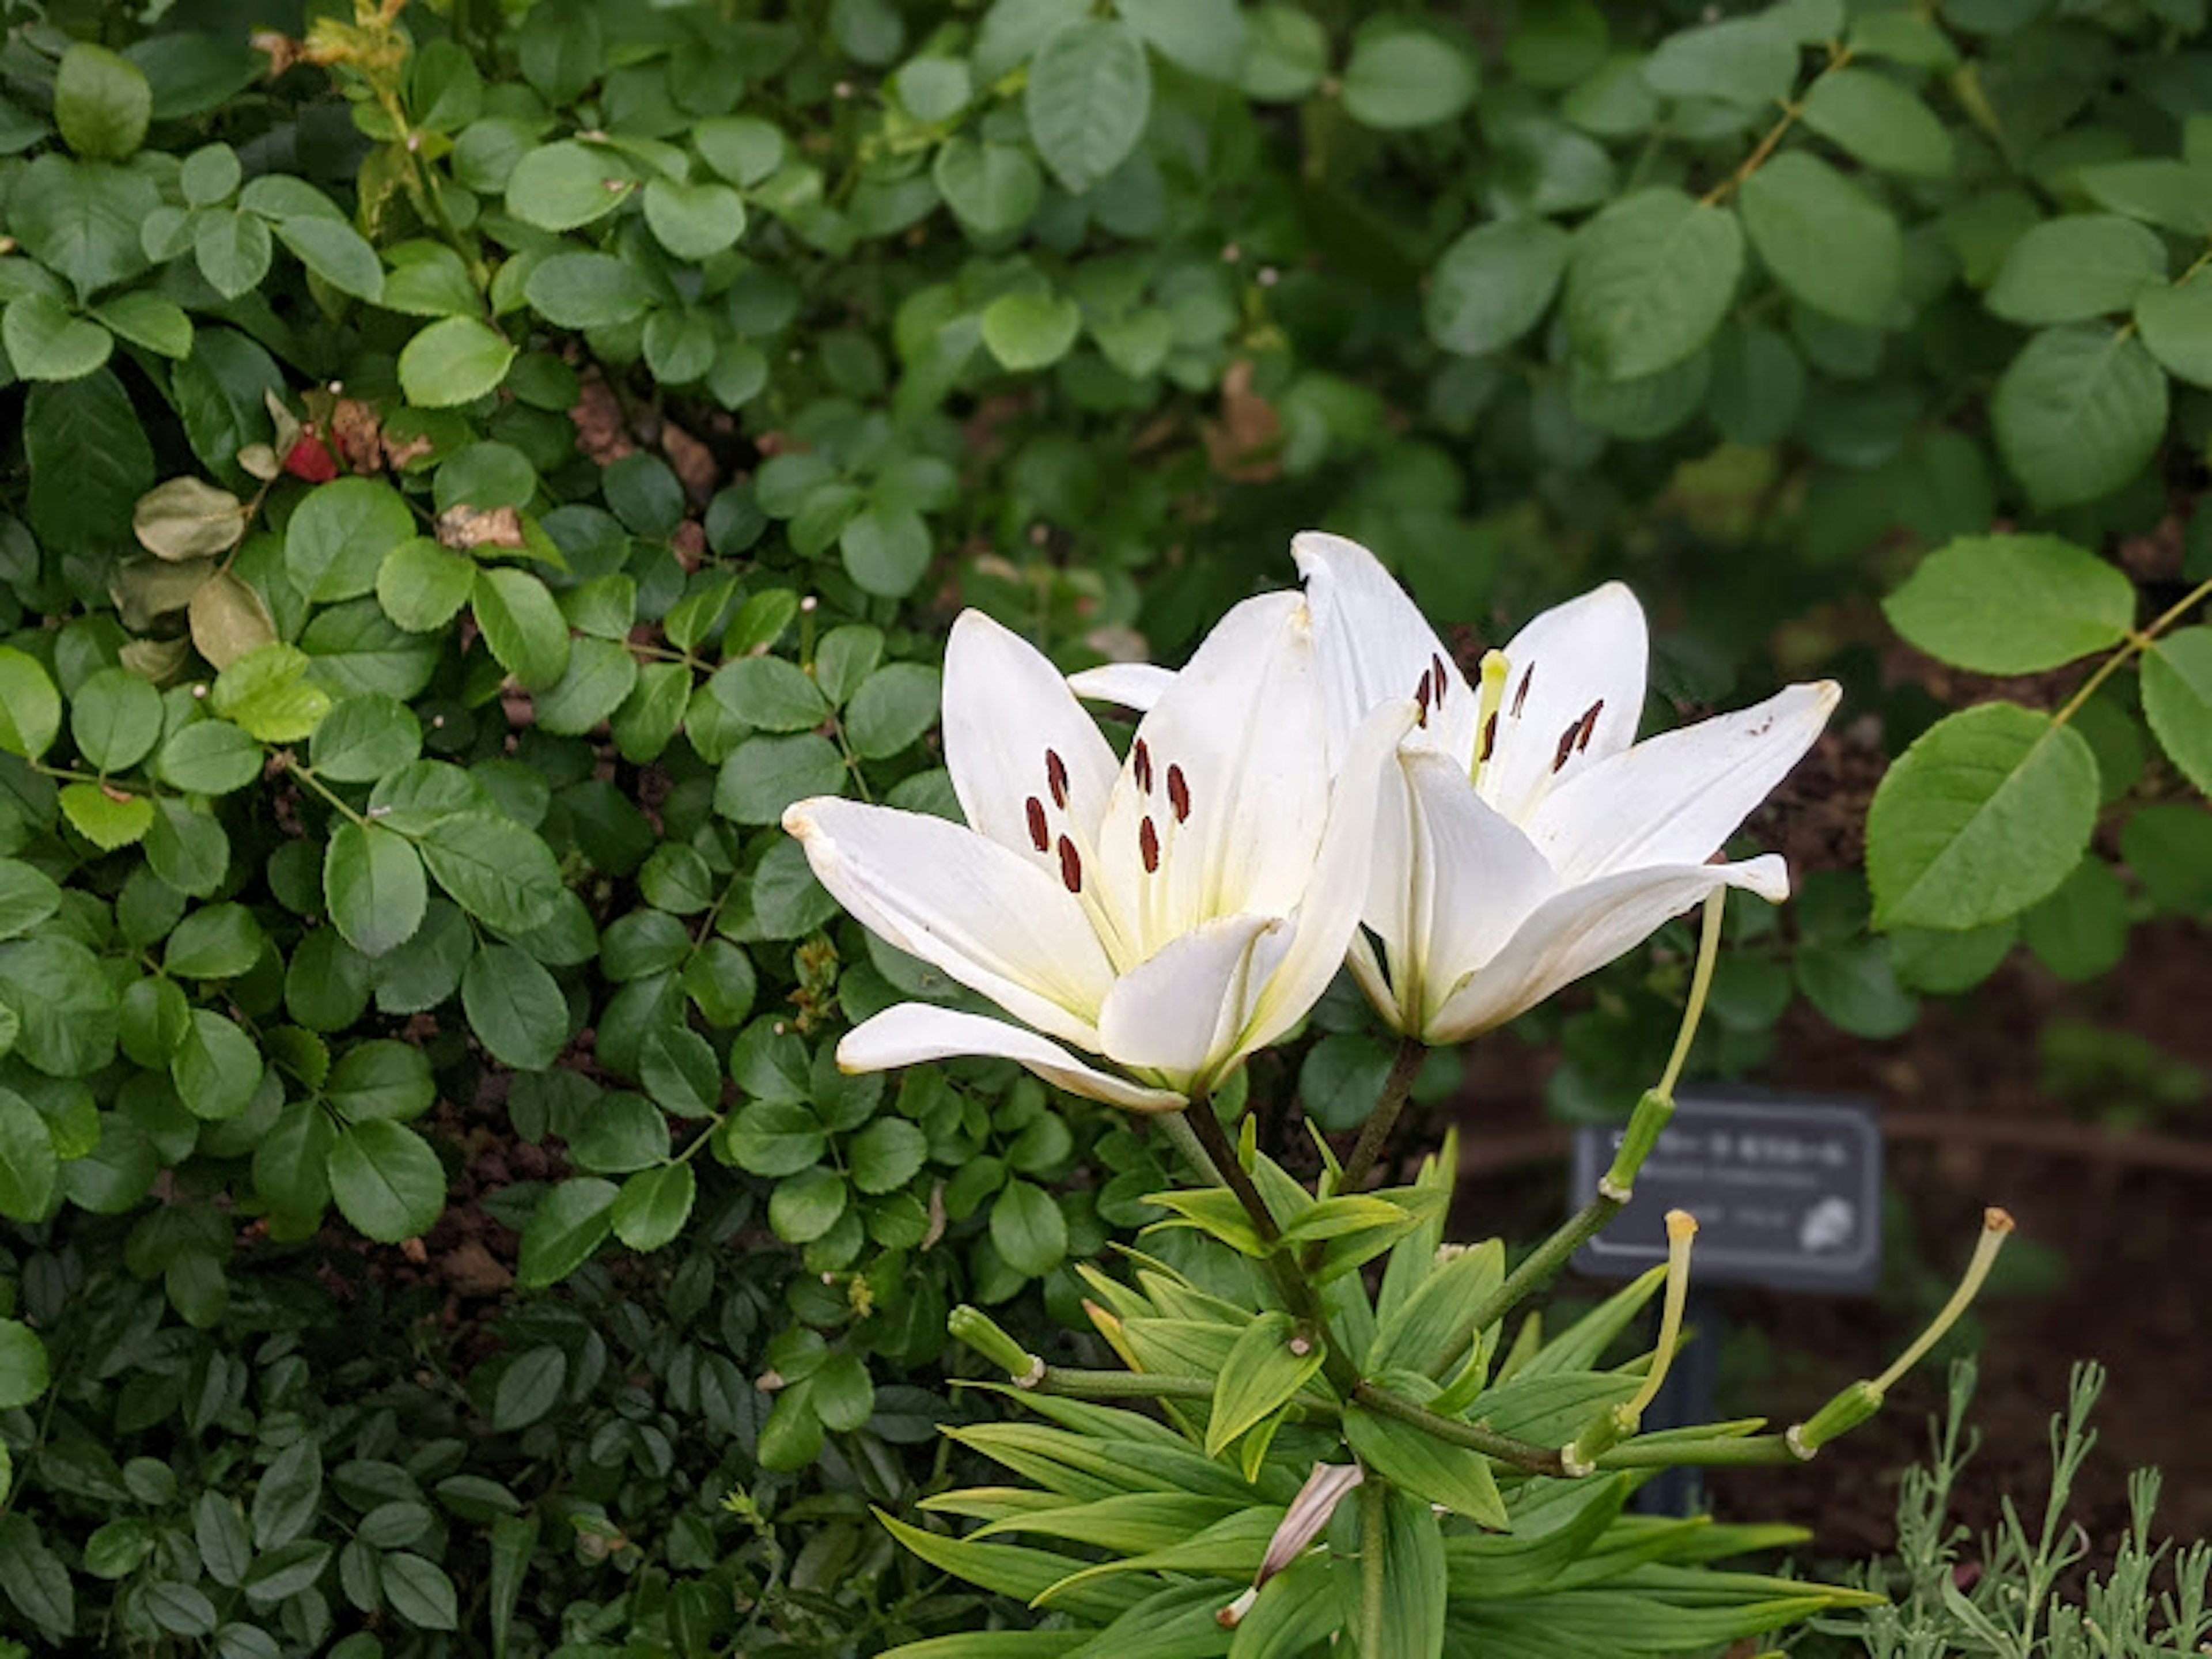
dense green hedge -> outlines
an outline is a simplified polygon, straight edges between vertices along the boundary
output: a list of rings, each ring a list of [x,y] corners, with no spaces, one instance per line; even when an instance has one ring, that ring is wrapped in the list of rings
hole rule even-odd
[[[2124,676],[2051,726],[2005,714],[1990,794],[2030,764],[2065,835],[1973,916],[1892,898],[1875,934],[1853,834],[1871,772],[1940,710],[1878,671],[1893,645],[1872,605],[1924,549],[2012,521],[2104,550],[2093,623],[2000,661],[1944,630],[1940,568],[1891,607],[1904,635],[1972,669],[2021,673],[2130,641],[2140,601],[2212,574],[2212,538],[2168,515],[2209,429],[2212,143],[2201,4],[1974,0],[1901,10],[1802,0],[1706,25],[1697,7],[1238,8],[1224,0],[1007,0],[959,9],[842,0],[795,24],[736,7],[466,1],[307,20],[217,0],[137,8],[15,3],[0,65],[0,322],[10,437],[0,524],[0,1593],[38,1638],[276,1653],[372,1621],[350,1652],[436,1650],[448,1628],[513,1627],[513,1647],[859,1653],[974,1616],[892,1550],[864,1511],[942,1476],[944,1311],[957,1299],[1073,1315],[1073,1262],[1151,1218],[1156,1146],[1001,1067],[843,1079],[829,1052],[848,1020],[945,985],[839,920],[776,817],[815,792],[953,811],[933,739],[942,625],[957,601],[985,606],[1077,665],[1182,647],[1231,599],[1287,579],[1287,532],[1316,523],[1366,539],[1474,641],[1601,574],[1626,574],[1662,619],[1656,690],[1680,707],[1821,666],[1847,678],[1849,726],[1779,829],[1824,857],[1791,920],[1744,916],[1702,1063],[1755,1066],[1792,1000],[1870,1039],[1993,971],[2016,940],[2069,978],[2109,969],[2138,918],[2205,908],[2212,823],[2155,754]],[[1528,1029],[1565,1048],[1553,1103],[1583,1115],[1622,1109],[1669,1033],[1680,952],[1662,949]],[[1352,998],[1325,1003],[1299,1075],[1261,1079],[1282,1143],[1292,1083],[1325,1128],[1358,1121],[1389,1057]],[[2151,724],[2201,785],[2208,674],[2200,629],[2152,656]],[[1888,852],[1897,893],[1949,891],[1922,853],[2024,857],[1928,818],[1905,776]],[[2003,545],[1958,554],[1968,599],[2039,591]]]

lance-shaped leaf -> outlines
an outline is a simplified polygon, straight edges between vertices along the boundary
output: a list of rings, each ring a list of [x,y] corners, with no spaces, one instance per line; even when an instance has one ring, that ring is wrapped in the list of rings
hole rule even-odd
[[[1218,1375],[1206,1437],[1207,1455],[1217,1455],[1244,1432],[1289,1401],[1322,1366],[1324,1348],[1318,1334],[1299,1331],[1287,1313],[1272,1312],[1261,1315],[1238,1337]]]
[[[1396,1486],[1496,1530],[1507,1530],[1511,1524],[1488,1460],[1476,1450],[1437,1439],[1418,1428],[1368,1411],[1356,1404],[1347,1407],[1343,1417],[1346,1436],[1364,1466]]]

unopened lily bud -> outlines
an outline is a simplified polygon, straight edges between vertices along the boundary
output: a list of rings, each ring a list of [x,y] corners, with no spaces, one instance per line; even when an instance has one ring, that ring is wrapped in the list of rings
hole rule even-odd
[[[1630,1197],[1638,1173],[1674,1115],[1674,1103],[1670,1095],[1654,1090],[1646,1091],[1638,1103],[1611,1165],[1600,1184],[1601,1194],[1625,1204]]]
[[[1570,1478],[1582,1478],[1595,1472],[1597,1460],[1625,1438],[1632,1436],[1640,1426],[1641,1414],[1626,1403],[1614,1406],[1594,1416],[1559,1452],[1563,1470]]]
[[[1865,1422],[1881,1409],[1888,1390],[1951,1329],[1966,1310],[1985,1280],[2003,1243],[2016,1225],[2008,1212],[1994,1206],[1985,1211],[1983,1231],[1967,1267],[1952,1297],[1917,1338],[1880,1377],[1857,1382],[1838,1394],[1809,1419],[1787,1431],[1787,1443],[1801,1458],[1811,1458],[1822,1445]]]
[[[970,1305],[956,1306],[948,1317],[948,1331],[952,1337],[1006,1370],[1016,1386],[1032,1389],[1042,1380],[1046,1368],[1042,1358],[1025,1350],[988,1316]]]
[[[1790,1427],[1784,1437],[1792,1451],[1802,1459],[1809,1460],[1826,1444],[1874,1417],[1881,1409],[1885,1399],[1883,1391],[1871,1382],[1861,1380],[1838,1393],[1805,1422]]]

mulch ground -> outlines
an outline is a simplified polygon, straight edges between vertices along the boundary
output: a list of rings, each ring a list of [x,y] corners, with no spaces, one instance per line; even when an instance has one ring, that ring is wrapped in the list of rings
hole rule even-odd
[[[1970,1249],[1984,1204],[2002,1203],[2045,1255],[2039,1286],[1982,1304],[1981,1381],[1973,1417],[1984,1441],[1958,1495],[1957,1516],[1978,1533],[1994,1523],[2007,1492],[2039,1519],[2047,1485],[2049,1418],[2064,1402],[2072,1362],[2094,1358],[2111,1374],[2096,1419],[2101,1437],[2075,1489],[2074,1511],[2102,1555],[2125,1524],[2128,1471],[2149,1463],[2166,1471],[2160,1530],[2184,1540],[2212,1535],[2212,1132],[2201,1107],[2118,1132],[2046,1087],[2039,1035],[2053,1021],[2080,1018],[2135,1033],[2170,1057],[2212,1073],[2212,1027],[2203,995],[2212,981],[2212,941],[2201,928],[2166,922],[2139,928],[2124,966],[2094,986],[2066,987],[2021,957],[1960,1005],[1930,1004],[1915,1030],[1892,1042],[1869,1043],[1836,1033],[1802,1004],[1789,1018],[1772,1084],[1872,1097],[1891,1121],[1887,1173],[1922,1261],[1948,1278]],[[1907,1296],[1847,1298],[1740,1290],[1725,1293],[1733,1334],[1723,1355],[1722,1413],[1797,1421],[1847,1381],[1877,1374],[1914,1334],[1924,1310]],[[1723,1472],[1712,1483],[1713,1504],[1723,1519],[1786,1519],[1812,1529],[1817,1554],[1859,1559],[1889,1547],[1900,1471],[1926,1455],[1928,1416],[1943,1405],[1942,1369],[1929,1365],[1899,1387],[1884,1414],[1826,1450],[1813,1468]],[[1458,1119],[1478,1172],[1462,1185],[1461,1216],[1484,1231],[1534,1237],[1566,1205],[1563,1137],[1540,1115],[1544,1057],[1503,1044],[1479,1058]]]

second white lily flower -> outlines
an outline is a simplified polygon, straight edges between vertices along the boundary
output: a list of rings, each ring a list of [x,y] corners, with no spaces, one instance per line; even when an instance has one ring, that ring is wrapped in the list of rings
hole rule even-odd
[[[839,1043],[844,1068],[866,1072],[964,1054],[1011,1058],[1063,1088],[1140,1111],[1179,1109],[1302,1019],[1334,976],[1359,921],[1385,768],[1417,711],[1401,695],[1347,726],[1333,753],[1322,745],[1329,710],[1307,599],[1291,593],[1247,600],[1227,615],[1139,724],[1127,759],[1118,760],[1048,659],[979,611],[957,619],[946,653],[943,719],[945,761],[968,824],[828,797],[799,802],[783,817],[824,886],[872,932],[991,1000],[1032,1030],[925,1004],[900,1004],[862,1023]],[[1107,1058],[1117,1071],[1092,1066],[1061,1044]]]
[[[1352,945],[1351,966],[1392,1027],[1431,1043],[1455,1042],[1498,1025],[1627,951],[1719,885],[1741,887],[1776,902],[1788,895],[1787,868],[1774,854],[1732,864],[1707,861],[1818,738],[1840,694],[1832,682],[1796,685],[1752,708],[1636,744],[1649,653],[1644,616],[1630,591],[1613,582],[1540,616],[1483,665],[1478,685],[1470,685],[1410,599],[1364,547],[1314,532],[1295,538],[1326,679],[1332,752],[1382,698],[1415,696],[1423,718],[1402,745],[1381,793],[1364,936]],[[1142,708],[1172,694],[1173,677],[1143,665],[1119,665],[1073,677],[1080,692]]]

